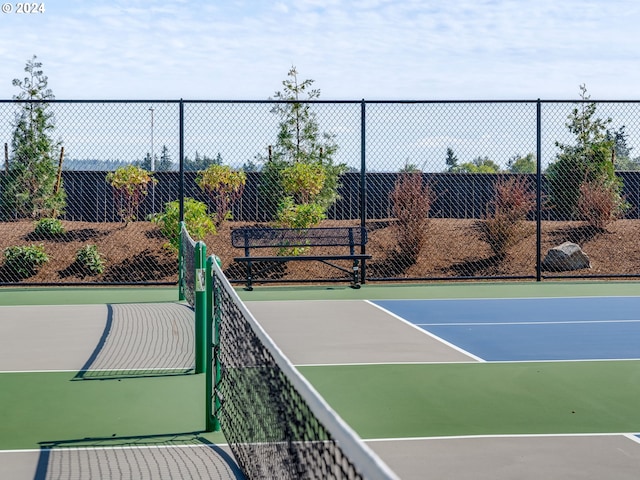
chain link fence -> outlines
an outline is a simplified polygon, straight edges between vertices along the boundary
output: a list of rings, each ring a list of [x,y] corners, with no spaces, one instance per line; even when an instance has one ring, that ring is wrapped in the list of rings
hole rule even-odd
[[[369,240],[364,250],[372,256],[363,273],[367,282],[450,279],[531,279],[575,277],[634,277],[640,275],[640,251],[634,242],[640,222],[640,155],[634,149],[640,139],[640,102],[544,101],[410,102],[144,101],[51,101],[47,103],[0,101],[0,138],[4,139],[4,160],[0,176],[1,284],[174,284],[177,280],[176,231],[181,214],[222,260],[228,277],[241,282],[245,267],[232,260],[244,252],[231,246],[231,229],[246,226],[365,226]],[[315,262],[290,262],[271,269],[264,281],[285,282],[344,280],[337,269]]]

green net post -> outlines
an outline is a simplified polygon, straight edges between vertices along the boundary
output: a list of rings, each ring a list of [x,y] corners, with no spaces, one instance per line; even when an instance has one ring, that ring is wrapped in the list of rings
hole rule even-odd
[[[195,313],[195,373],[201,373],[205,372],[206,358],[207,332],[206,307],[206,274],[205,270],[206,258],[206,245],[201,241],[196,243],[194,256],[195,274],[195,303],[194,307]]]
[[[185,226],[185,222],[180,222],[179,227],[178,238],[180,239],[179,243],[178,256],[178,285],[179,301],[183,301],[186,299],[184,291],[185,291],[185,271],[183,246],[182,237],[182,231]]]
[[[220,398],[217,392],[221,379],[221,365],[219,355],[220,347],[220,305],[219,296],[220,290],[214,283],[212,274],[214,261],[221,267],[221,260],[216,256],[212,256],[207,259],[206,267],[207,291],[207,322],[208,328],[206,358],[207,369],[205,382],[206,402],[206,431],[219,431],[221,427],[218,415],[221,406],[220,402]]]

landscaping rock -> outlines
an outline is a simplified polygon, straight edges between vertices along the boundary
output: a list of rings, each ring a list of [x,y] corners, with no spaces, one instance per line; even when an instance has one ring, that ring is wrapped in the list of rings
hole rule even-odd
[[[549,250],[542,263],[542,268],[547,271],[569,271],[587,268],[591,268],[589,257],[583,252],[579,245],[571,242],[566,242]]]

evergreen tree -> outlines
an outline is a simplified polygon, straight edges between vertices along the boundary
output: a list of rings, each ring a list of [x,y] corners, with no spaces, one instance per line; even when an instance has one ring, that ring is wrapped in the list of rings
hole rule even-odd
[[[53,140],[52,133],[55,127],[53,114],[50,110],[48,101],[55,98],[48,86],[48,78],[43,74],[42,65],[35,55],[25,65],[26,76],[22,79],[14,79],[12,84],[20,89],[20,93],[13,97],[20,107],[20,111],[16,114],[11,142],[12,153],[3,187],[3,216],[16,216],[20,218],[30,217],[34,218],[55,217],[63,213],[66,202],[66,197],[61,184],[58,180],[58,164],[61,142]]]
[[[171,159],[171,155],[170,154],[167,146],[163,144],[161,151],[160,157],[154,154],[154,171],[170,171],[174,169],[174,165]],[[134,165],[138,166],[147,171],[151,171],[151,154],[147,152],[144,159],[138,162],[134,162]]]
[[[447,166],[447,171],[450,172],[455,172],[458,166],[458,159],[455,154],[452,148],[448,147],[446,151],[446,157],[445,162]]]
[[[184,167],[185,171],[201,171],[206,170],[209,166],[214,165],[222,165],[222,155],[218,152],[215,158],[208,157],[207,155],[201,156],[198,151],[196,151],[194,160],[192,160],[188,157],[184,157]]]
[[[615,175],[613,162],[614,156],[614,140],[607,137],[607,125],[611,123],[611,119],[604,120],[596,117],[596,103],[588,101],[590,97],[586,94],[586,86],[580,85],[580,94],[582,101],[579,106],[574,108],[568,118],[567,128],[575,137],[575,144],[571,145],[555,142],[560,151],[555,162],[549,165],[546,172],[549,185],[550,198],[552,205],[560,215],[570,218],[578,217],[578,202],[580,198],[580,186],[585,183],[599,182],[607,185],[615,196],[621,198],[622,180]]]
[[[628,146],[627,140],[628,135],[625,131],[625,126],[621,126],[618,130],[612,132],[607,130],[606,139],[613,142],[614,146],[614,168],[618,171],[635,171],[640,170],[640,157],[632,158],[631,155],[631,151],[633,147]]]
[[[334,135],[326,132],[321,133],[316,114],[308,101],[319,99],[320,90],[312,88],[313,80],[299,81],[297,69],[293,66],[288,73],[288,78],[282,82],[284,89],[275,93],[275,99],[280,101],[272,110],[280,119],[276,142],[263,168],[263,191],[266,200],[274,210],[283,201],[286,190],[282,182],[283,171],[299,163],[307,164],[321,169],[323,178],[321,190],[313,197],[313,202],[323,210],[327,209],[338,199],[339,176],[346,171],[346,164],[334,164],[333,157],[337,149]]]

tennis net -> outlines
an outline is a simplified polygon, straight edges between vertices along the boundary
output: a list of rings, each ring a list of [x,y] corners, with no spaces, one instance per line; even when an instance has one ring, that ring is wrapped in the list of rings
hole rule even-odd
[[[331,408],[283,354],[241,301],[222,271],[214,256],[207,260],[207,302],[212,328],[207,336],[211,341],[208,381],[210,386],[208,411],[215,419],[207,424],[219,423],[240,467],[249,479],[396,479],[394,474]]]

